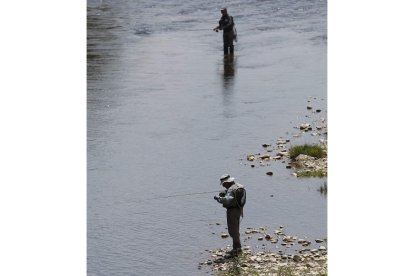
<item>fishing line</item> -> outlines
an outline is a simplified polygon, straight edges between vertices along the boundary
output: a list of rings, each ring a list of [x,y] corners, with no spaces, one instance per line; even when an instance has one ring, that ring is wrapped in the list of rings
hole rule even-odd
[[[162,196],[150,198],[144,199],[142,200],[154,200],[161,199],[172,198],[186,196],[194,195],[198,195],[212,193],[220,192],[223,190],[218,190],[220,191],[215,191],[199,192],[195,193],[177,194],[165,196]]]

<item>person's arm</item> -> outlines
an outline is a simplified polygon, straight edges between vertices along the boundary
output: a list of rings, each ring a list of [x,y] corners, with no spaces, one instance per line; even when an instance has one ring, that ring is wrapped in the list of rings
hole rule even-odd
[[[226,195],[222,197],[223,196],[215,196],[214,199],[215,199],[220,203],[222,203],[224,207],[230,206],[234,199],[234,197],[232,193],[226,193]]]

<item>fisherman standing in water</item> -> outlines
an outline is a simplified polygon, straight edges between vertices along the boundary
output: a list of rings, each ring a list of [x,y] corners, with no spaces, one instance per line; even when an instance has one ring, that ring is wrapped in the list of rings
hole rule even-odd
[[[243,208],[245,204],[246,200],[246,192],[243,186],[239,183],[235,183],[235,179],[226,174],[220,178],[221,184],[227,190],[217,195],[213,198],[223,205],[226,209],[228,231],[233,240],[233,250],[229,252],[232,256],[237,256],[242,252],[240,238],[240,217],[243,217]]]
[[[218,32],[219,30],[223,30],[223,39],[224,55],[228,55],[230,48],[230,54],[234,54],[234,49],[233,40],[235,40],[234,24],[233,17],[228,14],[226,8],[222,8],[221,11],[222,16],[220,20],[219,21],[219,26],[218,26],[212,30]]]

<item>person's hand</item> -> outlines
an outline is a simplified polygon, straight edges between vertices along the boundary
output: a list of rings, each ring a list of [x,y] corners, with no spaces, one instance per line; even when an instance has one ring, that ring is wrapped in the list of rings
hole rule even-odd
[[[216,194],[214,197],[215,200],[218,200],[219,198]]]

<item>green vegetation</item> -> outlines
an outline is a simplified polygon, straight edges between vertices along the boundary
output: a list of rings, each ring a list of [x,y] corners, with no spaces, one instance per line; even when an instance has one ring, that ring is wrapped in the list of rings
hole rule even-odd
[[[296,173],[297,175],[297,177],[318,177],[322,178],[323,177],[327,177],[327,172],[322,170],[317,170],[315,171],[300,171]]]
[[[326,157],[326,152],[321,146],[317,145],[312,145],[304,144],[306,145],[294,146],[289,149],[290,159],[295,159],[298,155],[303,154],[317,158],[321,158]]]

